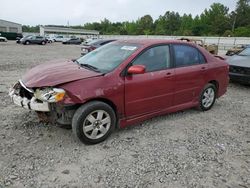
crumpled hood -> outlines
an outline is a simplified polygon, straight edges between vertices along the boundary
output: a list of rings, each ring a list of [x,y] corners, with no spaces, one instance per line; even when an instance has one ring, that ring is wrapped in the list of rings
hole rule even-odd
[[[227,59],[228,64],[231,65],[235,66],[246,67],[250,68],[250,56],[244,56],[234,55],[230,57]]]
[[[55,86],[61,84],[77,80],[93,77],[101,75],[103,73],[98,73],[81,67],[75,63],[69,60],[59,60],[55,61],[51,61],[37,66],[31,69],[23,76],[22,81],[25,85],[26,86],[30,88],[35,87]]]

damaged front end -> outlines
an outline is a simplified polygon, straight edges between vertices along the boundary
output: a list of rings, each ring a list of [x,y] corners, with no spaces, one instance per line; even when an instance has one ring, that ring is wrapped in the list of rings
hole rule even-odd
[[[13,102],[17,105],[22,107],[26,109],[43,112],[48,112],[50,111],[49,104],[50,103],[39,100],[34,97],[34,90],[26,87],[22,82],[21,80],[13,86],[14,87],[10,89],[9,94]]]
[[[40,120],[44,122],[58,123],[60,124],[67,125],[71,124],[71,120],[75,111],[75,106],[66,106],[62,104],[58,103],[63,100],[65,95],[66,94],[64,90],[60,88],[47,87],[41,88],[27,88],[24,83],[20,80],[14,86],[10,89],[9,94],[12,100],[15,104],[24,108],[30,110],[36,111]]]

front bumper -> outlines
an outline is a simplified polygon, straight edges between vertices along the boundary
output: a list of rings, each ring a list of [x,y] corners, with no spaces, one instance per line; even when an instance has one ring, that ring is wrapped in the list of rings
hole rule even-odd
[[[18,92],[16,88],[15,87],[10,89],[9,95],[14,103],[15,104],[26,109],[31,110],[43,112],[49,112],[50,110],[49,103],[47,102],[40,101],[33,97],[30,99],[29,99],[25,97],[21,97]]]
[[[233,81],[245,84],[250,84],[250,75],[243,74],[237,73],[235,73],[229,72],[229,76],[231,81]]]

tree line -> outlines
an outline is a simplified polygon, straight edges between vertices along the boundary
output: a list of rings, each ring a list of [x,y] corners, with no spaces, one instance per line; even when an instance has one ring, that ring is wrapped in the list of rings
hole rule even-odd
[[[116,22],[112,22],[107,19],[105,19],[99,22],[87,23],[82,26],[71,26],[71,28],[97,30],[102,34],[123,35],[171,35],[194,36],[240,36],[250,37],[250,0],[238,0],[236,4],[236,9],[230,12],[228,7],[220,3],[214,3],[208,8],[204,10],[201,14],[194,17],[190,14],[181,15],[177,12],[172,11],[168,11],[163,15],[161,15],[154,21],[151,15],[145,15],[135,21]],[[29,26],[23,25],[23,32],[39,32],[39,26]]]

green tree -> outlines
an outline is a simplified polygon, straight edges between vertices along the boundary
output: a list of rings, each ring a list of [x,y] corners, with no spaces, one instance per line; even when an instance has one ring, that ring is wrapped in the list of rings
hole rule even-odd
[[[184,14],[181,18],[181,22],[179,30],[179,35],[183,35],[188,36],[192,35],[193,19],[191,14],[187,15],[188,14]]]
[[[166,21],[164,16],[159,16],[159,17],[155,22],[155,29],[154,34],[159,35],[165,35],[166,33]]]
[[[250,27],[239,27],[235,29],[234,36],[239,37],[250,37]]]
[[[153,30],[154,22],[153,23],[153,19],[150,15],[146,15],[137,20],[137,34],[143,34],[147,35],[152,34]]]
[[[22,31],[25,32],[39,33],[40,27],[39,29],[39,25],[35,26],[23,25],[22,27]]]
[[[205,23],[203,24],[208,26],[207,27],[205,31],[205,34],[218,35],[223,35],[225,31],[225,30],[230,29],[229,12],[228,14],[229,8],[219,3],[213,3],[208,10],[206,8],[205,10],[201,15],[201,23]]]
[[[178,13],[167,11],[164,16],[166,21],[166,27],[165,25],[166,30],[166,34],[169,35],[174,35],[179,29],[181,25],[181,18],[179,14],[180,13]]]
[[[236,20],[235,26],[238,27],[242,27],[249,26],[250,24],[250,0],[239,0],[237,3],[235,12]]]

